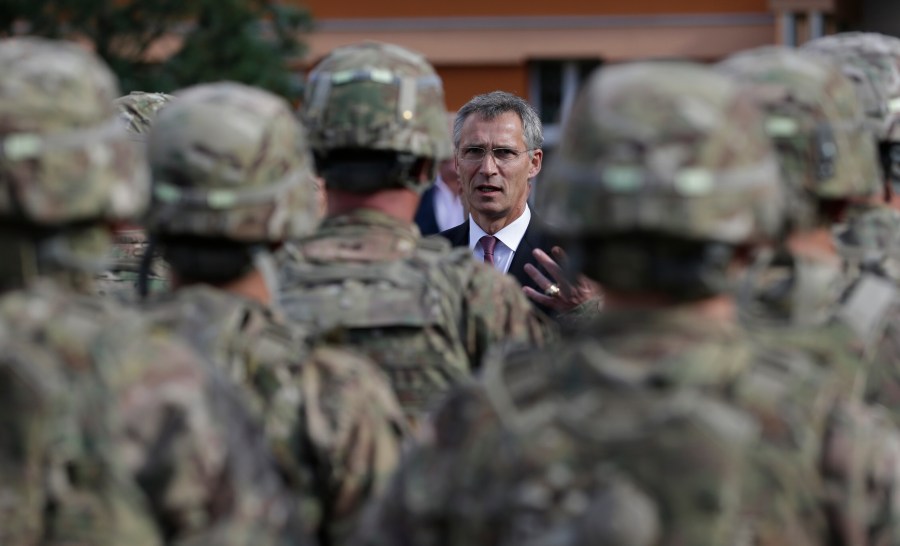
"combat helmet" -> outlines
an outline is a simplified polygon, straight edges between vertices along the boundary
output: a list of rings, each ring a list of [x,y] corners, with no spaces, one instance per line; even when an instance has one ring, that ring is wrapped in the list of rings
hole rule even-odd
[[[803,50],[827,56],[840,64],[842,70],[856,86],[871,128],[879,140],[886,140],[890,129],[892,115],[890,110],[893,102],[895,110],[900,110],[900,52],[900,39],[873,33],[852,32],[827,36],[810,41],[803,45]]]
[[[571,239],[583,272],[612,289],[668,291],[689,299],[725,289],[727,263],[736,249],[757,244],[780,234],[783,223],[783,204],[777,159],[763,128],[763,116],[751,99],[729,78],[701,65],[676,62],[645,62],[601,68],[590,79],[576,101],[563,132],[556,159],[539,185],[535,208],[559,234]]]
[[[837,57],[848,65],[857,65],[859,70],[867,70],[872,76],[873,84],[878,86],[882,99],[880,111],[882,115],[877,126],[877,134],[881,143],[880,148],[882,163],[889,180],[895,184],[895,194],[898,190],[897,185],[900,181],[900,38],[877,33],[861,32],[850,32],[825,37],[811,42],[807,47],[813,50],[825,52]]]
[[[0,149],[0,216],[12,221],[47,227],[95,221],[126,219],[139,215],[147,206],[149,181],[142,151],[129,143],[113,102],[120,93],[115,76],[96,55],[72,44],[35,38],[14,38],[0,41]]]
[[[765,129],[775,144],[787,189],[788,218],[794,229],[807,229],[828,221],[821,212],[821,202],[868,196],[879,193],[881,186],[875,143],[865,125],[865,116],[852,82],[845,77],[839,67],[828,59],[810,53],[782,47],[765,47],[739,53],[720,63],[720,70],[752,85],[746,88],[766,115]]]
[[[447,115],[441,81],[431,65],[420,55],[395,45],[372,42],[365,42],[335,49],[317,65],[309,75],[302,116],[310,134],[310,142],[328,186],[350,191],[371,191],[384,187],[404,187],[422,192],[431,182],[434,172],[427,177],[417,177],[410,172],[417,161],[431,160],[432,171],[437,162],[452,157],[452,147],[446,126]],[[339,172],[326,172],[332,165],[328,160],[346,154],[365,155],[366,151],[395,154],[397,162],[396,171],[376,179],[359,172],[347,177]]]
[[[134,140],[143,141],[152,124],[152,123],[160,108],[175,98],[167,93],[133,91],[127,95],[117,98],[115,103],[119,110],[121,119],[125,124]]]
[[[263,90],[236,83],[227,82],[194,86],[179,93],[178,98],[160,111],[148,136],[148,151],[153,179],[152,204],[147,220],[148,231],[168,237],[196,237],[248,243],[277,242],[306,235],[316,227],[314,188],[311,159],[304,130],[285,101]]]

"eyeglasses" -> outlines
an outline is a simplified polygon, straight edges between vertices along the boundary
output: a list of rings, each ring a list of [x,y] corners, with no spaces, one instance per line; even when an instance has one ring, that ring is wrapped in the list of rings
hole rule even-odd
[[[472,146],[461,148],[458,155],[460,160],[473,163],[482,161],[489,151],[496,163],[505,164],[516,160],[519,156],[533,150],[523,150],[521,151],[509,148],[502,148],[504,147],[494,148],[489,150],[485,148]]]

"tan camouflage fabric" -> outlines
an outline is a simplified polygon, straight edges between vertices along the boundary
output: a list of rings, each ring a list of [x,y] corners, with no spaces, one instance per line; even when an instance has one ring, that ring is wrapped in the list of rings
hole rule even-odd
[[[235,389],[210,364],[173,337],[151,330],[140,317],[109,300],[75,294],[50,281],[37,281],[32,289],[9,293],[0,300],[0,320],[3,346],[0,378],[5,395],[3,436],[3,517],[0,521],[0,534],[5,545],[62,544],[308,544],[294,501],[284,489],[272,463],[258,424],[251,420]]]
[[[0,73],[5,74],[0,83],[0,176],[4,190],[0,194],[0,216],[23,218],[34,224],[49,225],[96,219],[129,219],[141,213],[146,206],[149,189],[149,179],[141,149],[128,141],[113,101],[119,94],[116,78],[97,56],[76,45],[33,38],[14,38],[0,42]]]
[[[557,156],[538,186],[535,205],[542,217],[559,232],[590,236],[608,236],[625,232],[644,231],[690,239],[733,243],[773,236],[782,224],[781,195],[777,162],[763,130],[763,118],[747,94],[741,93],[733,81],[702,66],[689,63],[640,62],[607,67],[594,73],[577,100],[565,128]]]
[[[114,235],[109,270],[97,275],[95,281],[98,294],[114,296],[124,301],[134,301],[138,294],[139,274],[142,258],[147,247],[147,237],[142,229],[135,227],[117,229]],[[139,142],[142,147],[146,136],[159,109],[173,99],[173,95],[134,91],[115,100],[115,104],[119,110],[121,120],[125,123],[132,140]],[[148,275],[148,293],[163,291],[167,288],[169,276],[168,266],[158,253],[154,257]]]
[[[817,418],[808,421],[822,443],[822,472],[832,524],[846,543],[862,544],[892,543],[900,534],[898,504],[890,499],[900,485],[900,475],[894,465],[900,454],[900,440],[890,406],[882,407],[897,382],[890,377],[896,368],[885,355],[877,355],[885,346],[887,312],[880,301],[890,302],[894,299],[881,283],[869,276],[849,278],[836,258],[833,262],[783,255],[749,278],[742,290],[741,307],[742,321],[755,343],[761,361],[770,374],[781,369],[782,377],[771,384],[798,385],[803,388],[792,397],[794,405],[805,400],[809,407],[828,408]]]
[[[266,91],[236,83],[225,82],[195,86],[181,91],[177,100],[160,111],[148,136],[148,151],[153,177],[153,199],[146,223],[148,230],[170,236],[195,236],[249,242],[277,241],[302,236],[312,231],[317,222],[312,161],[305,133],[286,101]]]
[[[848,276],[855,277],[862,271],[868,271],[900,283],[900,211],[887,206],[868,207],[870,206],[851,208],[846,222],[834,228],[835,242],[839,253],[844,261]]]
[[[858,402],[835,403],[844,387],[838,376],[818,369],[827,356],[799,345],[761,353],[735,326],[676,309],[662,312],[608,312],[587,334],[545,351],[518,350],[485,364],[482,384],[458,391],[436,416],[435,440],[414,451],[362,528],[360,544],[542,544],[679,545],[764,544],[769,545],[888,544],[895,540],[893,495],[898,485],[894,473],[900,443],[887,417]]]
[[[739,53],[720,63],[719,69],[750,85],[749,92],[766,115],[765,123],[766,131],[775,144],[788,192],[789,217],[795,229],[808,229],[822,224],[816,199],[846,199],[850,197],[876,195],[880,193],[882,185],[875,144],[869,132],[864,130],[864,113],[855,92],[853,83],[845,77],[837,66],[828,60],[804,51],[779,47],[766,47]]]
[[[880,141],[900,142],[900,59],[900,39],[876,33],[858,32],[846,32],[820,38],[807,43],[803,48],[827,55],[841,63],[846,72],[855,76],[862,100]]]
[[[108,271],[96,276],[94,283],[97,295],[111,296],[125,302],[135,302],[138,295],[139,277],[141,263],[148,247],[148,239],[144,229],[120,229],[114,233],[112,250],[110,256],[111,264]],[[155,253],[150,266],[148,277],[148,294],[156,294],[167,292],[170,284],[170,267],[159,254]]]
[[[144,137],[151,127],[157,113],[162,107],[175,98],[171,95],[164,93],[134,91],[127,95],[120,97],[114,101],[120,112],[120,117],[126,124],[128,130],[135,140],[144,141]]]
[[[336,48],[310,72],[302,117],[310,132],[310,141],[314,150],[361,149],[405,152],[416,156],[441,160],[451,158],[452,146],[447,129],[447,116],[441,79],[422,55],[396,45],[374,42],[365,42]]]
[[[467,248],[452,250],[444,239],[423,239],[415,226],[372,210],[362,209],[326,219],[315,234],[287,246],[280,257],[281,290],[278,299],[287,317],[308,327],[313,334],[321,335],[366,354],[386,372],[405,411],[412,419],[420,419],[451,386],[468,378],[491,348],[508,341],[541,346],[556,335],[551,321],[534,310],[514,280],[472,260]]]
[[[283,322],[268,308],[239,296],[207,286],[197,285],[182,288],[149,304],[145,310],[148,318],[158,329],[178,334],[189,340],[200,353],[208,355],[242,388],[248,403],[262,422],[280,469],[290,488],[302,498],[304,522],[327,544],[341,544],[354,525],[361,508],[371,496],[381,491],[400,460],[401,446],[408,436],[404,416],[387,380],[371,361],[348,351],[323,345],[311,347],[303,330]]]

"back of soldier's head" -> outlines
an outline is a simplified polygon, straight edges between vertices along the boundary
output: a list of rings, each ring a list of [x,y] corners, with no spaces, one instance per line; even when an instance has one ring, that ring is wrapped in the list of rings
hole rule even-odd
[[[310,142],[316,157],[317,165],[329,188],[365,193],[387,188],[407,188],[419,192],[427,188],[434,176],[434,167],[441,160],[451,157],[451,143],[446,128],[446,112],[441,81],[431,65],[420,55],[395,45],[371,42],[365,42],[335,49],[310,72],[302,116],[310,132]]]
[[[789,222],[793,228],[806,229],[832,222],[825,212],[830,203],[871,196],[880,193],[881,184],[876,155],[875,143],[866,127],[865,116],[852,82],[845,77],[838,65],[821,56],[788,48],[765,47],[736,54],[719,65],[720,70],[737,78],[764,111],[766,131],[775,144],[785,183]]]
[[[777,161],[763,129],[762,113],[732,80],[698,64],[645,62],[604,68],[593,75],[577,100],[563,133],[556,160],[539,186],[536,208],[559,233],[573,239],[575,252],[584,272],[612,290],[661,293],[684,298],[703,297],[726,290],[728,267],[737,248],[755,245],[779,232],[784,221]]]
[[[0,150],[0,216],[7,223],[55,228],[70,224],[132,218],[146,207],[148,192],[148,179],[141,151],[129,143],[112,101],[120,94],[115,76],[97,56],[73,44],[33,38],[18,38],[0,41],[0,139],[2,143]]]
[[[317,223],[312,165],[305,132],[284,100],[263,90],[235,83],[215,83],[195,86],[180,92],[177,99],[160,111],[147,140],[153,180],[153,200],[147,222],[148,230],[164,242],[167,249],[184,248],[187,256],[199,256],[198,248],[217,249],[226,257],[235,250],[302,237],[312,231]]]

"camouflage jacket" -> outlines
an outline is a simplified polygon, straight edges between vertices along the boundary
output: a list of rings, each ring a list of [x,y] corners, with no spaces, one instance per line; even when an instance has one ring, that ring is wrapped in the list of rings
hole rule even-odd
[[[1,374],[4,396],[2,457],[3,495],[0,540],[4,545],[63,544],[308,544],[293,498],[283,488],[257,424],[251,420],[235,389],[195,352],[172,337],[150,332],[142,318],[109,300],[75,294],[50,281],[40,281],[31,289],[9,293],[0,299]]]
[[[758,544],[791,546],[831,544],[881,544],[889,535],[890,499],[895,492],[892,474],[900,444],[883,414],[841,399],[843,383],[832,374],[822,373],[812,358],[764,358],[737,328],[680,311],[608,313],[593,327],[590,338],[574,339],[550,351],[515,351],[485,365],[484,385],[461,392],[436,416],[436,441],[416,452],[368,519],[363,544],[402,544],[407,531],[417,544],[520,544],[701,545]],[[435,538],[458,524],[461,529],[444,542]],[[864,523],[873,523],[871,542]],[[852,488],[867,483],[873,487],[868,491]]]
[[[367,545],[429,544],[554,545],[654,546],[665,545],[719,546],[742,543],[741,494],[758,428],[752,416],[717,396],[680,383],[700,383],[705,372],[727,377],[749,360],[750,353],[733,331],[695,317],[625,317],[608,314],[602,334],[625,335],[610,352],[592,338],[571,339],[545,350],[515,350],[486,362],[481,383],[457,390],[435,417],[435,439],[414,452],[368,517],[358,542]]]
[[[132,302],[136,300],[138,293],[138,285],[141,263],[148,245],[147,237],[144,231],[140,229],[127,229],[115,232],[110,261],[110,266],[107,271],[96,276],[95,281],[96,293],[103,295],[109,295],[126,302]],[[159,256],[155,254],[150,267],[148,281],[149,293],[162,293],[168,290],[170,274],[170,269],[167,263]]]
[[[811,439],[821,445],[822,501],[828,512],[826,521],[842,544],[871,544],[894,543],[900,539],[900,506],[893,499],[900,487],[900,474],[893,466],[900,455],[900,438],[889,414],[880,404],[900,382],[886,380],[897,365],[890,365],[883,354],[894,298],[890,283],[867,272],[851,280],[837,264],[820,263],[800,258],[783,257],[746,285],[742,300],[742,322],[755,343],[759,369],[772,385],[793,385],[791,400],[808,402],[797,406],[807,412],[817,407],[826,411],[806,414]]]
[[[422,239],[416,227],[371,210],[360,210],[326,220],[314,235],[287,247],[282,257],[280,302],[289,318],[304,324],[320,335],[329,336],[368,355],[388,373],[403,408],[413,418],[432,408],[442,394],[478,368],[485,353],[500,342],[517,342],[541,346],[556,334],[548,318],[535,312],[514,280],[474,261],[468,249],[451,249],[444,239]]]
[[[369,497],[380,491],[399,461],[401,446],[407,435],[405,420],[387,380],[373,363],[351,352],[327,346],[310,347],[304,329],[279,321],[270,309],[248,299],[203,284],[180,289],[151,303],[146,309],[149,320],[158,328],[176,332],[192,342],[197,350],[224,366],[234,381],[243,386],[248,401],[262,421],[279,465],[291,486],[304,500],[304,522],[317,527],[323,544],[336,544],[353,525],[358,511]]]
[[[844,261],[849,276],[856,277],[862,269],[875,273],[900,283],[900,212],[888,206],[878,206],[852,210],[846,223],[835,228],[834,233],[836,246]]]

